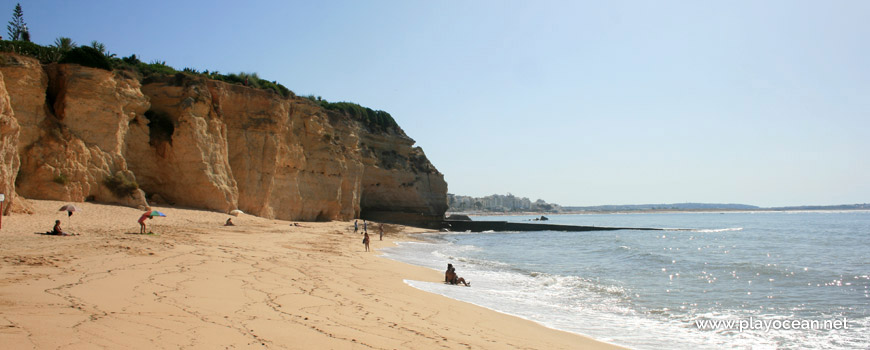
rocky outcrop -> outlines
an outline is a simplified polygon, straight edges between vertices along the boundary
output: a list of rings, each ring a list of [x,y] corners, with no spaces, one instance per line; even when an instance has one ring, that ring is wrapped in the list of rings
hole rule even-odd
[[[19,140],[10,139],[22,160],[13,184],[23,197],[77,201],[88,199],[137,206],[146,204],[143,196],[177,205],[228,212],[235,209],[259,216],[291,220],[330,220],[363,217],[440,219],[446,209],[446,182],[418,147],[399,127],[375,127],[342,112],[328,111],[305,98],[283,97],[268,91],[181,74],[141,81],[122,71],[111,72],[74,65],[40,65],[34,59],[1,53],[0,72],[28,79],[33,84],[17,84],[9,93],[11,104],[10,120],[21,123]],[[117,193],[118,181],[142,188],[128,193]],[[13,166],[15,154],[5,164]]]
[[[442,176],[427,159],[421,148],[413,147],[414,141],[401,133],[365,133],[361,142],[364,157],[365,169],[361,199],[362,217],[373,220],[423,224],[427,222],[441,220],[447,208],[446,194],[447,185]]]

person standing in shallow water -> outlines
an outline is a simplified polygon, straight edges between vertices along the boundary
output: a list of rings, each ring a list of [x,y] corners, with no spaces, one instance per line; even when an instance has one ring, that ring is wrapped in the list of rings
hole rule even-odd
[[[368,232],[364,232],[364,236],[363,243],[365,247],[365,251],[368,252],[370,251],[370,239],[368,234],[366,233]]]

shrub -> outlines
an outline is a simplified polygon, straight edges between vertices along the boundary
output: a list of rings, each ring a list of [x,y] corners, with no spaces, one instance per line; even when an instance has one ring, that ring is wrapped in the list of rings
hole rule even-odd
[[[87,46],[82,46],[69,50],[60,61],[60,63],[70,63],[79,64],[83,66],[103,69],[111,71],[112,69],[112,65],[109,59],[95,48]]]
[[[0,51],[5,52],[10,52],[33,57],[37,59],[42,63],[58,62],[59,54],[57,48],[42,46],[31,42],[23,41],[0,41]]]
[[[59,174],[53,178],[53,181],[56,183],[64,186],[68,184],[69,182],[69,178],[63,173],[61,173]]]
[[[141,73],[145,76],[160,74],[165,75],[173,75],[177,73],[175,69],[167,65],[166,65],[165,61],[159,61],[155,60],[148,64],[145,64],[140,62],[137,67]]]
[[[118,197],[132,196],[139,187],[138,183],[124,175],[124,172],[118,171],[113,176],[109,176],[104,179],[103,184]]]
[[[121,60],[124,62],[129,64],[135,66],[141,63],[142,63],[137,57],[135,54],[130,55],[132,56],[122,58]]]
[[[332,103],[318,98],[319,103],[324,109],[341,112],[348,115],[361,122],[368,127],[374,129],[386,130],[397,127],[398,125],[389,113],[379,110],[373,110],[369,108],[361,106],[357,104],[348,102],[340,102]]]
[[[290,97],[295,95],[290,90],[276,81],[269,81],[260,79],[257,73],[251,73],[241,72],[237,74],[231,73],[227,75],[222,75],[215,72],[208,74],[204,74],[206,77],[234,84],[244,85],[256,88],[272,91],[284,97]]]

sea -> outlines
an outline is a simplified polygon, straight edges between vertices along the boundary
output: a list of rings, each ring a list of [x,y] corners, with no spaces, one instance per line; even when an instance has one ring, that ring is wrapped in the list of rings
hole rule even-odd
[[[870,349],[870,211],[804,211],[758,212],[652,213],[550,215],[549,224],[643,228],[664,228],[660,231],[632,230],[576,232],[535,231],[531,232],[446,232],[423,234],[421,241],[407,242],[383,250],[384,257],[441,271],[451,262],[460,276],[472,282],[470,288],[448,285],[440,281],[405,280],[412,287],[530,320],[551,328],[589,336],[599,340],[636,349]],[[528,222],[536,216],[473,217],[477,220]]]

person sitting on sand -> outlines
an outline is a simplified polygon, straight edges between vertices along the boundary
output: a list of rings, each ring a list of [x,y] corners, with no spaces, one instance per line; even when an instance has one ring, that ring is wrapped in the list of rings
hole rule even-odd
[[[233,222],[232,223],[231,218],[228,218],[225,224],[225,226],[235,226]]]
[[[460,277],[455,273],[455,269],[452,264],[448,263],[448,267],[445,273],[445,283],[448,283],[454,285],[461,283],[466,286],[470,286],[470,282],[467,282],[464,278]]]
[[[55,224],[51,232],[48,233],[51,235],[67,235],[62,229],[60,220],[56,220]]]

